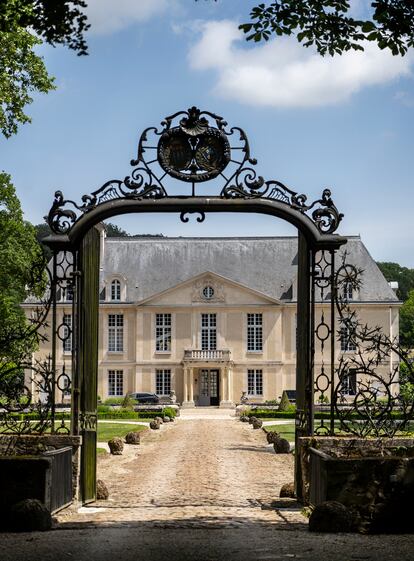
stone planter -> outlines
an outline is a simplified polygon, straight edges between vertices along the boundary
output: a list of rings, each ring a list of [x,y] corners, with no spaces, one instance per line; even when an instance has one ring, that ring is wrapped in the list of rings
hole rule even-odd
[[[316,506],[326,501],[336,501],[346,506],[353,514],[355,530],[367,532],[414,532],[414,522],[411,514],[414,497],[414,438],[398,438],[368,439],[341,437],[299,438],[299,450],[302,473],[302,496],[305,503]]]

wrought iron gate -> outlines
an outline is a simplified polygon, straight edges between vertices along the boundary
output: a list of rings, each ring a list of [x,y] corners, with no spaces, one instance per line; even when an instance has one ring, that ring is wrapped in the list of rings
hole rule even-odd
[[[324,352],[330,342],[330,366],[323,366],[316,374],[316,385],[320,393],[333,392],[335,335],[334,314],[334,254],[347,240],[334,234],[342,218],[332,200],[330,191],[326,189],[320,198],[310,203],[305,195],[296,193],[277,180],[264,180],[255,170],[256,160],[252,158],[246,134],[238,127],[231,127],[218,115],[193,107],[165,118],[160,129],[153,127],[147,128],[139,138],[137,158],[130,163],[135,167],[130,175],[123,180],[111,180],[89,195],[84,195],[81,204],[65,199],[61,191],[57,191],[47,220],[54,234],[45,241],[53,249],[55,266],[63,254],[72,256],[73,267],[63,281],[73,286],[73,335],[72,431],[83,435],[81,469],[82,501],[94,500],[96,480],[96,431],[99,275],[99,235],[95,227],[100,221],[120,214],[156,212],[180,213],[181,222],[188,222],[191,214],[196,213],[198,222],[204,221],[207,213],[216,212],[261,213],[281,218],[293,224],[299,232],[298,271],[297,401],[296,436],[314,434],[314,366],[315,346],[319,344]],[[196,187],[212,179],[220,179],[224,182],[219,193],[196,194]],[[190,193],[168,195],[166,182],[172,178],[190,186]],[[321,318],[316,316],[316,302],[322,298],[323,305],[328,304],[328,313],[323,306]],[[330,426],[323,425],[316,430],[332,430],[332,420]],[[57,282],[57,270],[53,269],[52,285]],[[300,467],[297,462],[295,477],[301,479]],[[53,331],[54,346],[59,335],[56,327]],[[53,314],[56,318],[56,294],[53,303]]]

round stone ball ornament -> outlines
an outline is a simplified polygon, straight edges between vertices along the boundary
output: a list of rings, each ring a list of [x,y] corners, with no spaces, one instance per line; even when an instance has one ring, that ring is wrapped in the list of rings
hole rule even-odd
[[[226,167],[230,160],[230,146],[226,134],[221,130],[211,126],[206,118],[200,116],[200,110],[194,107],[188,110],[188,116],[181,119],[178,126],[166,129],[161,136],[157,148],[159,164],[167,174],[177,179],[189,182],[203,182],[217,177]]]

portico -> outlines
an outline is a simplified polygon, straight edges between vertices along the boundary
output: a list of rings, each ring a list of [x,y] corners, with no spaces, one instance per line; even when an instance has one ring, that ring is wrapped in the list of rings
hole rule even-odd
[[[209,350],[189,349],[184,351],[183,367],[184,371],[184,380],[183,387],[184,393],[182,407],[187,408],[198,406],[219,406],[225,408],[234,406],[232,382],[233,384],[233,364],[231,360],[229,350]]]

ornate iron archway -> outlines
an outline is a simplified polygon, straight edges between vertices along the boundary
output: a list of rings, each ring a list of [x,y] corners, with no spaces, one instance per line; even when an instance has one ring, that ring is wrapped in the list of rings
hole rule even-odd
[[[256,160],[252,159],[246,134],[238,127],[231,127],[218,115],[192,107],[165,118],[160,129],[151,126],[143,132],[139,140],[137,157],[131,163],[134,169],[124,180],[111,180],[89,195],[83,195],[81,203],[65,199],[61,191],[57,191],[47,219],[54,234],[44,241],[53,251],[52,281],[51,288],[53,325],[51,367],[54,377],[58,378],[56,355],[58,341],[72,336],[72,406],[71,431],[83,437],[81,460],[81,498],[84,503],[95,499],[96,473],[97,377],[98,355],[99,255],[99,234],[95,226],[104,219],[126,213],[179,213],[182,222],[188,222],[190,214],[196,213],[198,222],[204,221],[207,213],[216,212],[261,213],[281,218],[293,224],[299,230],[297,323],[296,414],[296,437],[313,434],[315,430],[327,434],[333,433],[333,406],[330,420],[314,427],[314,394],[334,396],[335,338],[335,253],[347,240],[335,234],[342,217],[332,200],[330,191],[326,188],[320,198],[309,203],[305,194],[298,194],[276,180],[266,180],[255,171]],[[73,319],[72,326],[56,324],[57,295],[59,290],[69,290],[72,296]],[[320,345],[323,359],[318,372],[314,372],[315,345]],[[301,479],[300,465],[296,461],[296,482]],[[189,185],[189,192],[184,194],[178,190],[182,184]],[[322,302],[330,308],[322,307],[317,317],[316,302]],[[202,188],[204,195],[196,194]],[[323,357],[328,348],[329,357]]]

